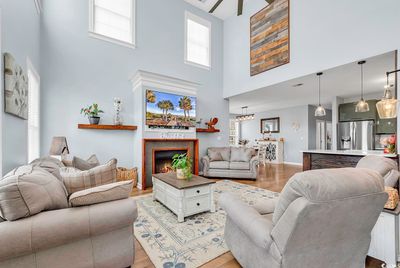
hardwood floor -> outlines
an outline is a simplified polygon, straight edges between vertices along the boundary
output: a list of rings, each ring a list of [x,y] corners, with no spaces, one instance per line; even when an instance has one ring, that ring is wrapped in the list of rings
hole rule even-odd
[[[291,176],[298,172],[302,172],[302,167],[294,165],[275,165],[268,164],[268,165],[259,167],[258,176],[257,181],[245,180],[233,180],[237,182],[255,186],[256,187],[267,189],[271,191],[280,192]],[[203,268],[239,268],[241,267],[230,252],[228,252],[200,267]],[[151,268],[155,267],[152,263],[144,250],[135,238],[136,254],[134,268]],[[382,268],[382,262],[372,258],[367,258],[366,263],[366,268]],[[138,196],[152,192],[151,188],[144,191],[138,190],[133,193],[133,196]],[[218,182],[218,179],[214,180]]]

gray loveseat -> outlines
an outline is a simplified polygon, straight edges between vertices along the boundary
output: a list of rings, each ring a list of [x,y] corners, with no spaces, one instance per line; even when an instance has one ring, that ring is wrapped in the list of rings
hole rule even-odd
[[[207,151],[207,155],[202,158],[203,170],[203,175],[206,177],[219,177],[228,178],[247,179],[251,179],[255,180],[257,176],[257,168],[259,161],[257,156],[255,150],[251,148],[239,147],[217,147],[213,148],[209,148]]]
[[[294,175],[285,186],[278,199],[267,199],[251,207],[229,194],[222,194],[219,201],[221,206],[227,213],[227,217],[225,229],[225,239],[228,246],[234,256],[243,267],[256,268],[261,267],[276,268],[280,267],[313,268],[329,267],[334,268],[341,268],[345,267],[358,268],[365,267],[365,259],[369,248],[371,237],[371,232],[382,210],[387,199],[382,176],[373,170],[361,168],[345,168],[343,169],[319,170],[308,171]]]
[[[136,202],[128,197],[132,187],[131,183],[119,182],[106,184],[80,191],[75,192],[69,196],[59,176],[57,163],[47,159],[39,162],[39,166],[28,165],[18,168],[0,180],[0,268],[44,268],[53,267],[62,268],[72,267],[76,268],[129,267],[134,263],[135,251],[134,241],[133,224],[137,217],[137,209]],[[91,173],[90,180],[94,183],[97,175]],[[91,205],[83,205],[89,201]]]

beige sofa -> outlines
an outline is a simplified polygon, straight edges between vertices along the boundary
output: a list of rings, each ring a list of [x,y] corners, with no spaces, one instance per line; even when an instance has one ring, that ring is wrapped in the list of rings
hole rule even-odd
[[[207,155],[202,158],[203,170],[203,176],[208,177],[219,177],[228,178],[247,179],[251,179],[255,180],[257,176],[257,167],[259,163],[258,158],[254,149],[243,147],[217,147],[213,148],[208,148]]]
[[[243,267],[260,268],[264,267],[275,268],[287,267],[306,268],[314,268],[327,267],[333,268],[354,267],[365,267],[365,260],[371,240],[371,232],[382,210],[387,199],[381,174],[385,174],[394,167],[384,159],[372,164],[369,168],[378,167],[377,171],[361,167],[371,162],[370,159],[364,159],[357,168],[314,170],[296,174],[287,183],[278,199],[266,199],[250,207],[233,195],[222,194],[219,200],[221,207],[228,213],[225,228],[225,240],[233,255]]]
[[[58,179],[42,169],[24,166],[11,175],[0,180],[0,216],[10,220],[6,221],[0,217],[0,268],[47,268],[51,267],[60,268],[66,267],[83,268],[130,267],[134,262],[135,252],[134,241],[133,224],[137,217],[137,208],[136,203],[132,198],[127,198],[133,186],[126,183],[115,183],[98,186],[71,194],[64,203],[59,201],[63,198],[67,199],[67,192]],[[49,209],[49,206],[39,213],[33,211],[40,209],[44,201],[39,199],[49,200],[53,207],[55,203],[66,208],[58,209]],[[19,202],[20,196],[16,196],[16,201],[10,203],[13,197],[11,189],[18,189],[22,194],[25,205],[15,206],[14,202]],[[39,181],[42,188],[35,188],[31,185]],[[60,196],[59,200],[55,200],[54,191]],[[36,192],[45,189],[38,198]],[[92,202],[92,205],[81,205],[86,202]],[[106,200],[120,199],[107,202]],[[45,178],[38,176],[45,174]],[[62,189],[61,193],[56,191]]]

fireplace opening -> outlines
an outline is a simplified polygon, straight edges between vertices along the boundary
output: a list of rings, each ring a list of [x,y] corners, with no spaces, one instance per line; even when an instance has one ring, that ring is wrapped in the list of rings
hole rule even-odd
[[[176,154],[182,154],[187,153],[189,149],[187,148],[162,148],[158,149],[153,149],[153,174],[162,173],[166,173],[171,172],[173,171],[172,166],[172,157]]]

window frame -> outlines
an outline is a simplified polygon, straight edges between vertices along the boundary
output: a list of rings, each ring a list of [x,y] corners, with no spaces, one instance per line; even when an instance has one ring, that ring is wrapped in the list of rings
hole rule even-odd
[[[35,67],[31,61],[29,57],[28,56],[26,60],[27,68],[27,75],[29,78],[29,72],[31,72],[33,76],[37,79],[38,85],[38,124],[37,128],[38,134],[38,145],[37,152],[38,150],[38,155],[33,158],[40,157],[41,145],[40,132],[41,134],[41,122],[40,118],[41,110],[41,87],[40,76]],[[27,154],[28,162],[30,162],[35,159],[30,159],[31,149],[30,142],[30,130],[31,126],[29,116],[29,109],[30,97],[27,98],[29,98],[28,106],[28,110],[27,131]],[[28,81],[28,89],[29,87],[29,79]],[[30,93],[30,88],[29,91]],[[29,92],[28,95],[29,96]]]
[[[208,70],[211,70],[212,66],[212,22],[208,20],[194,14],[188,11],[185,11],[184,26],[185,24],[184,45],[184,63],[190,65]],[[188,21],[189,19],[208,28],[209,30],[209,66],[198,63],[188,60]]]
[[[131,28],[132,42],[128,42],[111,37],[95,32],[94,27],[94,18],[95,18],[94,14],[95,0],[89,0],[89,27],[88,31],[90,37],[105,41],[133,49],[137,48],[136,47],[136,0],[129,0],[132,2],[131,11],[132,16],[131,19]]]

